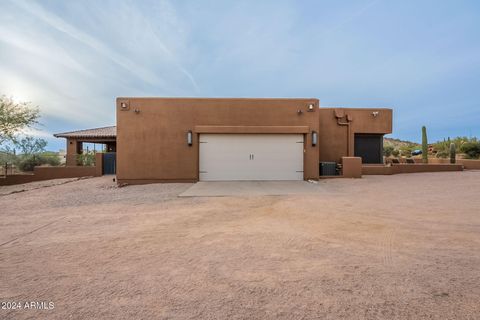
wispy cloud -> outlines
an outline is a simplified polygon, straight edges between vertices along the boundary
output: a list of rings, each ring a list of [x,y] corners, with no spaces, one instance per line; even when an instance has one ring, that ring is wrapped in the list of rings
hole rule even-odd
[[[68,3],[50,3],[20,0],[0,2],[0,92],[41,105],[42,121],[54,131],[59,131],[92,126],[108,125],[114,123],[114,97],[127,95],[154,96],[196,95],[201,91],[195,79],[184,60],[189,58],[185,29],[174,7],[167,1],[154,2],[138,7],[136,2],[124,1]]]
[[[121,0],[43,1],[35,0],[3,0],[0,6],[0,93],[32,101],[41,107],[45,132],[65,131],[115,123],[114,102],[116,96],[203,96],[318,97],[323,105],[341,104],[345,106],[374,107],[395,107],[395,129],[398,135],[413,140],[412,128],[421,126],[427,120],[443,129],[448,126],[460,132],[465,127],[478,129],[478,104],[476,95],[480,73],[480,6],[474,3],[448,4],[433,7],[430,3],[393,2],[374,0],[326,2],[322,1],[266,0],[225,1]],[[433,140],[437,131],[430,127],[431,136]]]
[[[85,33],[62,19],[56,15],[44,10],[43,7],[32,1],[23,1],[14,1],[15,4],[28,12],[32,15],[40,19],[52,27],[83,43],[114,62],[128,71],[134,76],[138,76],[141,80],[153,85],[166,86],[166,81],[142,66],[121,55],[93,37]]]
[[[24,129],[22,132],[22,134],[35,137],[38,138],[50,139],[52,136],[54,134],[48,131],[34,128],[27,128],[29,129]]]

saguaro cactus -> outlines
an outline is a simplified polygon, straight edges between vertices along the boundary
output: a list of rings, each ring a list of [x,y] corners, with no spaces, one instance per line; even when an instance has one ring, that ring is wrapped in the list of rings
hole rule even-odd
[[[428,163],[428,145],[426,128],[424,125],[422,128],[422,157],[423,163]]]
[[[451,164],[455,164],[456,162],[456,147],[454,143],[451,143],[450,146],[450,162]]]

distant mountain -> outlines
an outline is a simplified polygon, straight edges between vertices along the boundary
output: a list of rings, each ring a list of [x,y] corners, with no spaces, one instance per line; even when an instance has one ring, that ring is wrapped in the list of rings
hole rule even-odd
[[[420,145],[419,143],[403,140],[392,138],[384,138],[384,146],[393,146],[395,150],[396,149],[399,150],[399,149],[409,147],[420,147]]]

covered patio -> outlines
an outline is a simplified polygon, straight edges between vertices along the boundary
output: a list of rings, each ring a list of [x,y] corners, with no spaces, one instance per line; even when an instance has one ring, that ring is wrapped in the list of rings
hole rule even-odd
[[[54,134],[54,137],[66,139],[66,166],[78,166],[78,155],[82,154],[84,149],[83,143],[88,143],[105,145],[104,152],[114,154],[116,151],[116,126],[110,126],[106,127],[96,128],[60,133]]]

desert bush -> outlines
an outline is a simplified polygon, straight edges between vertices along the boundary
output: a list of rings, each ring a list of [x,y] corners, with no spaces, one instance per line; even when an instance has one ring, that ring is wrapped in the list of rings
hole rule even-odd
[[[6,163],[14,163],[16,160],[16,155],[12,153],[4,151],[0,151],[0,165],[4,165]]]
[[[447,159],[445,158],[449,157],[449,152],[448,152],[444,150],[440,150],[442,151],[438,151],[436,154],[436,157],[438,158]]]
[[[400,151],[396,149],[394,149],[391,153],[394,157],[398,157],[400,155]]]
[[[40,155],[41,159],[42,165],[57,166],[61,165],[60,164],[60,160],[57,154],[47,154],[45,153]]]
[[[87,151],[83,153],[78,155],[77,156],[77,165],[84,166],[94,166],[95,164],[95,154],[96,153]]]
[[[33,155],[31,156],[26,156],[21,158],[18,162],[18,168],[22,171],[33,171],[34,167],[37,166],[41,165],[41,162],[40,157]]]
[[[466,154],[469,159],[478,159],[480,156],[480,142],[476,141],[470,141],[472,142],[467,142],[462,144],[460,147],[460,151]]]
[[[412,152],[414,149],[414,147],[410,146],[403,146],[400,148],[400,152],[402,156],[410,157],[412,156]]]
[[[60,161],[58,156],[52,156],[40,154],[35,155],[27,155],[18,157],[16,164],[20,170],[26,172],[33,171],[34,167],[43,165],[56,166],[60,165]]]
[[[384,156],[388,157],[391,156],[393,151],[394,151],[394,147],[392,146],[385,146],[383,150],[384,154]]]

